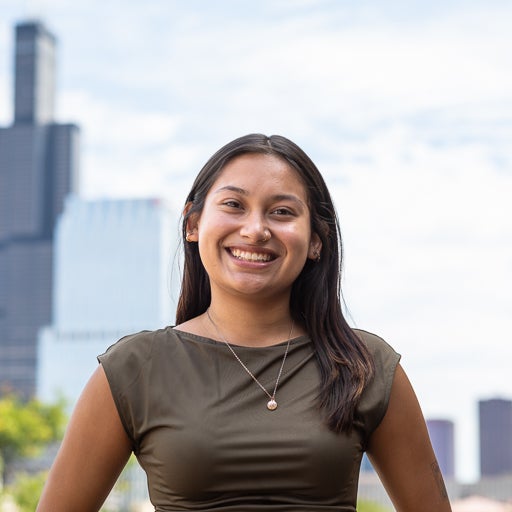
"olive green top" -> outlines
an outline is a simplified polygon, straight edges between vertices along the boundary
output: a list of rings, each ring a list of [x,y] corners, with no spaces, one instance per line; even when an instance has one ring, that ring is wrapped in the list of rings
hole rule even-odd
[[[276,396],[278,408],[272,412],[267,409],[268,398],[241,366],[225,344],[168,327],[154,332],[143,332],[123,338],[98,357],[104,368],[120,418],[133,444],[133,450],[147,475],[150,498],[157,512],[171,512],[187,510],[225,512],[279,511],[286,512],[355,511],[360,462],[368,437],[379,424],[386,411],[394,372],[400,356],[379,337],[359,330],[375,359],[377,374],[365,391],[359,406],[356,427],[350,435],[333,433],[323,423],[317,404],[319,389],[319,372],[312,343],[307,335],[292,339]],[[261,348],[234,346],[236,353],[268,391],[272,392],[285,350],[285,342],[273,346]]]

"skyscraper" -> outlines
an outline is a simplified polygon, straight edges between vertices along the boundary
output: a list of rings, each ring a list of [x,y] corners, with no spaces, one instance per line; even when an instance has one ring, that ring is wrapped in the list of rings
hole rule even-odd
[[[508,474],[512,474],[512,400],[496,398],[492,399],[479,401],[480,445],[480,467],[482,476],[491,476]]]
[[[25,396],[31,396],[35,391],[37,334],[40,327],[49,323],[52,316],[52,268],[53,250],[52,243],[54,224],[63,207],[65,197],[72,191],[77,191],[79,127],[72,124],[57,124],[54,120],[55,74],[55,38],[42,23],[29,21],[18,24],[15,29],[14,120],[11,126],[0,128],[0,391],[13,390]]]
[[[163,201],[156,199],[81,200],[70,196],[58,221],[55,234],[54,297],[53,323],[40,331],[38,366],[37,396],[44,401],[54,400],[58,394],[64,395],[73,405],[88,378],[97,365],[96,357],[123,336],[145,329],[159,329],[172,323],[181,277],[173,261],[179,232],[177,214]]]
[[[436,457],[443,475],[447,479],[453,479],[455,475],[454,423],[452,421],[443,419],[429,419],[426,421],[429,434]]]

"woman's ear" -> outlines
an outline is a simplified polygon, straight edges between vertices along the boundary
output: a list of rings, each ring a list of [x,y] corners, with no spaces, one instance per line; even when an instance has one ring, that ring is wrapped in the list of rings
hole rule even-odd
[[[188,215],[186,223],[186,242],[198,242],[198,228],[199,214],[195,212]],[[194,203],[190,202],[186,204],[183,212],[183,216],[186,216],[192,207]]]
[[[317,233],[313,232],[311,238],[308,253],[308,258],[313,260],[316,262],[320,261],[321,256],[322,244],[321,240]]]

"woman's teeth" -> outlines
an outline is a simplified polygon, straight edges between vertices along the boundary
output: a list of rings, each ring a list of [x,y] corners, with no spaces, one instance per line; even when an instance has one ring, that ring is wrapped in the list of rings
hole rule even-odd
[[[231,254],[236,258],[241,260],[252,261],[260,261],[264,262],[272,260],[272,255],[265,253],[260,253],[245,251],[237,249],[231,249]]]

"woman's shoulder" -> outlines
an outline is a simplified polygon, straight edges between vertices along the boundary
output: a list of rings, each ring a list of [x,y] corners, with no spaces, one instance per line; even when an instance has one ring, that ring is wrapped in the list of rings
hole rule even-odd
[[[98,356],[98,360],[101,364],[116,362],[121,365],[139,365],[144,363],[144,361],[150,359],[155,351],[163,344],[168,346],[172,346],[172,341],[176,338],[176,334],[172,327],[167,327],[151,331],[146,330],[127,335],[123,337],[108,347],[104,353]]]
[[[98,362],[102,365],[114,395],[121,395],[138,383],[145,382],[152,369],[155,360],[159,359],[164,351],[172,351],[173,341],[177,337],[171,326],[151,331],[142,331],[124,336],[107,348],[105,352],[97,357]]]
[[[372,378],[368,383],[363,393],[358,407],[358,411],[363,422],[367,437],[376,428],[384,416],[389,400],[394,375],[401,356],[396,352],[392,346],[379,336],[370,332],[358,329],[354,329],[354,331],[367,347],[373,358],[375,368],[375,372]]]
[[[365,432],[366,440],[370,435],[381,422],[387,409],[391,392],[391,388],[396,368],[400,360],[400,356],[391,345],[379,336],[370,332],[359,329],[354,329],[354,331],[367,347],[372,356],[375,369],[373,376],[366,386],[358,406],[358,417]]]
[[[376,359],[376,363],[383,358],[390,358],[393,360],[399,360],[400,356],[390,344],[380,336],[365,330],[359,329],[353,329],[357,336],[361,339],[372,355]]]

